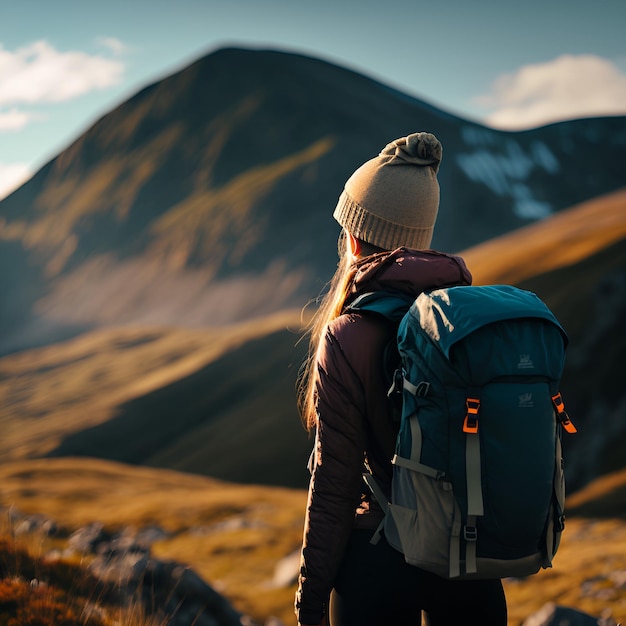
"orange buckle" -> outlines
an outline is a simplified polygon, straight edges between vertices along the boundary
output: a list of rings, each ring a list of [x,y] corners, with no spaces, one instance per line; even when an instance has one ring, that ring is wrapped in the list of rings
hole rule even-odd
[[[577,429],[571,421],[564,410],[559,416],[559,418],[563,427],[568,433],[573,434],[577,432]]]
[[[480,405],[480,399],[467,397],[466,400],[467,413],[464,420],[463,427],[463,431],[467,433],[476,434],[478,431],[478,416]]]
[[[556,392],[558,393],[556,395],[552,396],[552,400],[558,413],[564,412],[565,409],[563,401],[560,392]]]
[[[558,418],[566,432],[573,434],[577,432],[577,429],[571,421],[568,415],[565,410],[565,406],[560,393],[555,394],[557,395],[552,396],[552,400],[556,410]]]

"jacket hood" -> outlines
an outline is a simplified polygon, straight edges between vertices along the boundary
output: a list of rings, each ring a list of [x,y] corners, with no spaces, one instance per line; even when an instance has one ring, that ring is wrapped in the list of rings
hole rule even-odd
[[[349,288],[346,304],[348,304],[361,294],[374,291],[402,292],[416,297],[421,293],[427,290],[459,285],[471,285],[472,277],[463,259],[458,256],[432,250],[414,250],[406,248],[399,248],[390,252],[383,252],[360,259],[356,263],[355,275]]]

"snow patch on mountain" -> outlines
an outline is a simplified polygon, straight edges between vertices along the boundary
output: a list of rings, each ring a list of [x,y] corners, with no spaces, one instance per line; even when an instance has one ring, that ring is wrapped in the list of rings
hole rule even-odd
[[[459,167],[472,181],[484,184],[500,196],[513,198],[514,213],[522,219],[542,219],[552,214],[554,209],[551,204],[535,197],[527,181],[533,172],[540,169],[549,174],[556,174],[560,168],[559,162],[546,144],[540,141],[534,141],[526,151],[516,140],[505,138],[490,130],[470,127],[463,127],[462,136],[466,144],[473,147],[472,151],[458,154],[456,158]]]

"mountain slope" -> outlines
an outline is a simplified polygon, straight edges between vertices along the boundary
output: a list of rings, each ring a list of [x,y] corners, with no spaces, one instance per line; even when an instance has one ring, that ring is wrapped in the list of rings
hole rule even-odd
[[[216,330],[190,330],[159,328],[132,329],[128,328],[99,330],[63,343],[13,354],[0,359],[0,461],[6,462],[11,460],[44,456],[59,446],[67,438],[78,432],[87,431],[115,419],[123,407],[131,407],[140,398],[148,397],[195,375],[248,342],[260,340],[279,331],[288,336],[292,346],[297,342],[297,329],[301,323],[298,312],[287,311],[259,320]],[[182,410],[174,406],[174,410],[163,412],[163,419],[158,421],[151,412],[145,416],[146,430],[136,434],[140,442],[152,436],[159,440],[158,431],[178,422]],[[106,444],[102,441],[95,456],[109,456],[125,446],[131,446],[137,442],[123,440],[124,428]],[[204,391],[200,388],[195,396],[185,395],[179,399],[181,409],[202,406]],[[294,424],[298,422],[293,405],[290,414]],[[198,414],[197,420],[208,418],[210,414]],[[205,392],[212,388],[212,382],[208,379]],[[200,449],[204,442],[198,439],[197,444]]]
[[[118,407],[114,417],[98,425],[70,434],[51,452],[51,456],[90,456],[130,463],[175,469],[239,482],[301,487],[308,483],[307,458],[312,444],[301,425],[296,409],[295,384],[299,365],[303,357],[304,344],[296,347],[298,335],[288,330],[279,330],[249,340],[192,374]]]
[[[330,216],[344,183],[353,170],[394,138],[419,130],[433,131],[444,143],[441,213],[433,245],[446,250],[460,250],[622,186],[626,131],[623,118],[601,118],[568,122],[521,133],[495,131],[458,118],[358,74],[319,60],[280,51],[221,49],[144,89],[101,119],[18,190],[0,203],[0,256],[7,267],[0,284],[7,295],[0,310],[0,353],[53,340],[67,333],[110,324],[214,325],[250,318],[301,304],[316,296],[334,270],[338,227]]]
[[[561,212],[547,220],[530,225],[463,251],[463,256],[472,271],[475,285],[498,282],[513,284],[528,278],[573,265],[608,248],[626,237],[626,187],[615,192],[588,201]],[[511,250],[517,251],[512,255]]]
[[[626,468],[622,470],[604,475],[569,497],[567,503],[567,513],[577,517],[600,518],[617,518],[626,519]]]

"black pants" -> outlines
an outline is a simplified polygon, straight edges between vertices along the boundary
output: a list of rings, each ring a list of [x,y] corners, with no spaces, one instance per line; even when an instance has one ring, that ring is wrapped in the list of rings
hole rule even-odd
[[[450,581],[405,563],[403,555],[389,545],[383,537],[376,546],[371,544],[372,530],[355,530],[352,534],[331,598],[329,612],[330,626],[420,626],[423,610],[428,626],[450,626],[459,624],[465,626],[507,626],[507,606],[501,580],[461,581]]]

